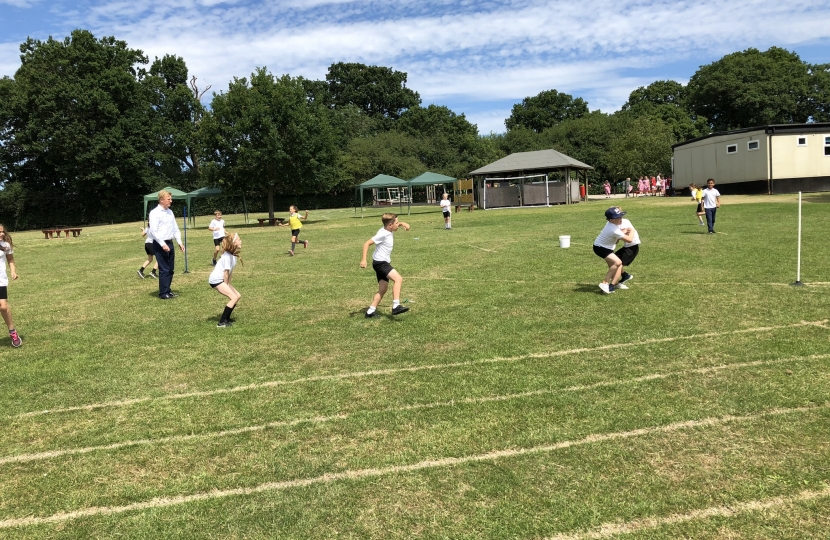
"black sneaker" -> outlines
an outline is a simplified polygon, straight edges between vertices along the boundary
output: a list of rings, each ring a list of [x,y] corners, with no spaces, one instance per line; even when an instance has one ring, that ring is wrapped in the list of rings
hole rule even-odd
[[[227,328],[232,326],[232,323],[229,321],[219,321],[217,325],[218,328]]]
[[[623,273],[619,282],[620,283],[624,283],[633,279],[634,276],[630,274],[626,273]]]
[[[158,278],[157,273],[156,275],[155,271],[154,271],[149,274],[149,277],[156,279]]]
[[[398,315],[406,312],[410,310],[408,309],[410,308],[399,305],[392,309],[392,315]]]
[[[179,294],[171,292],[167,295],[171,297],[171,298],[175,298],[179,296]]]
[[[380,317],[380,313],[376,310],[371,313],[368,312],[368,310],[365,314],[365,318],[369,319],[370,318]]]
[[[145,279],[145,276],[142,270],[137,270],[137,272],[138,276],[142,279]]]

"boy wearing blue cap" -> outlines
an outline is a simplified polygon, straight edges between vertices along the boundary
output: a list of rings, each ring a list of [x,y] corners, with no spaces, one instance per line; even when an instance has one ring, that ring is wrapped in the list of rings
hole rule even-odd
[[[628,244],[638,240],[636,231],[630,225],[623,228],[623,217],[626,213],[621,211],[620,207],[611,207],[605,211],[607,223],[593,243],[593,249],[594,253],[605,260],[608,266],[608,271],[605,278],[598,286],[604,294],[609,294],[617,288],[628,288],[623,284],[619,283],[624,262],[614,252],[617,242],[622,241]]]

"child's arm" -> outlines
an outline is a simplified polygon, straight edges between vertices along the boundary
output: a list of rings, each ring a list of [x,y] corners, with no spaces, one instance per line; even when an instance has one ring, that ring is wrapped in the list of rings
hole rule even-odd
[[[10,276],[12,280],[14,280],[18,279],[18,276],[16,272],[16,267],[14,262],[14,258],[12,254],[7,254],[7,259],[10,270]]]
[[[304,220],[308,219],[308,212],[309,214],[308,210],[305,211],[305,215],[304,217],[298,216],[299,218]]]
[[[407,223],[399,221],[399,226],[400,226],[404,228],[404,230],[409,231],[410,229],[410,225]]]
[[[716,207],[719,208],[720,208],[720,199],[719,195],[717,196],[716,197]]]
[[[365,268],[367,265],[367,256],[369,247],[375,243],[371,238],[365,242],[363,246],[362,254],[362,258],[360,264],[360,268]]]
[[[634,233],[632,228],[621,229],[622,233],[623,231],[623,236],[619,239],[625,242],[629,242],[633,241],[634,237]]]

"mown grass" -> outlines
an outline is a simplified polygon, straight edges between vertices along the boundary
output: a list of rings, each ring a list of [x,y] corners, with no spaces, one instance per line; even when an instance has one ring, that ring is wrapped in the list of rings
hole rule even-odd
[[[603,222],[604,201],[562,207],[453,214],[453,231],[445,231],[437,208],[413,208],[410,232],[398,231],[392,262],[404,277],[403,297],[412,311],[393,319],[388,295],[376,320],[362,317],[376,286],[372,269],[358,269],[361,244],[380,227],[379,210],[362,219],[350,209],[313,211],[302,233],[312,244],[288,258],[288,229],[245,225],[240,216],[225,216],[230,228],[244,238],[243,261],[233,280],[243,296],[230,329],[215,328],[224,300],[206,285],[212,245],[204,216],[188,232],[188,268],[178,254],[173,301],[157,300],[157,282],[134,275],[144,256],[137,223],[85,228],[82,238],[44,240],[37,231],[14,233],[19,279],[10,286],[10,302],[25,345],[19,350],[0,342],[0,538],[551,538],[595,532],[632,538],[823,538],[828,527],[830,465],[830,304],[824,240],[830,221],[827,199],[805,196],[802,277],[805,287],[795,287],[796,197],[725,197],[714,236],[697,226],[690,200],[654,198],[620,201],[643,239],[630,290],[603,296],[597,287],[606,267],[589,249]],[[558,248],[558,235],[571,235],[571,249]],[[729,515],[711,510],[740,507]]]

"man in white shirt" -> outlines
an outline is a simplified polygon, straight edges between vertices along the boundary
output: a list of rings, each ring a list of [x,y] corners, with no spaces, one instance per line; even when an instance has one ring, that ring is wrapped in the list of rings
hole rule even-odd
[[[172,195],[165,190],[158,192],[159,205],[149,213],[149,232],[154,240],[154,251],[159,267],[159,299],[171,299],[178,296],[171,291],[171,287],[174,270],[175,252],[173,248],[173,239],[179,244],[180,251],[184,252],[184,246],[181,239],[181,233],[176,223],[174,214],[170,209],[172,202]]]
[[[714,188],[715,183],[714,179],[711,178],[707,180],[707,187],[702,190],[702,200],[706,218],[709,234],[715,234],[714,226],[716,215],[716,211],[720,206],[720,194],[718,190]]]

